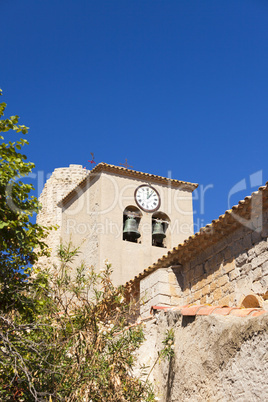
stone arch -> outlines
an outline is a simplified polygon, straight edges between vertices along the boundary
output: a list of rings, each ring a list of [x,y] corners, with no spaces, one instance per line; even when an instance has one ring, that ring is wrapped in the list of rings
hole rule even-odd
[[[168,215],[161,211],[156,211],[152,216],[152,245],[160,247],[169,248],[171,247],[171,243],[170,224],[170,219]],[[155,224],[156,222],[160,222],[162,225],[163,231],[165,235],[165,237],[162,242],[156,242],[153,237],[153,233]]]
[[[250,295],[245,296],[242,301],[240,305],[240,307],[245,308],[258,308],[262,307],[263,301],[261,297],[257,295],[253,294],[248,294]]]
[[[135,206],[131,205],[130,205],[126,207],[123,212],[123,240],[129,241],[137,243],[141,243],[141,233],[139,231],[139,229],[140,221],[142,217],[142,213],[140,209]],[[135,219],[137,230],[140,234],[140,236],[136,239],[132,238],[134,239],[127,238],[126,234],[124,232],[125,225],[128,218],[130,218]]]

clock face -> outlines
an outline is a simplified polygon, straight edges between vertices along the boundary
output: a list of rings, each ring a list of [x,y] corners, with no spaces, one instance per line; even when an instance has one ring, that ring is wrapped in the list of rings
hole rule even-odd
[[[151,212],[157,210],[160,206],[160,198],[159,194],[156,189],[148,185],[140,185],[135,191],[135,199],[138,206],[143,210],[147,212]]]

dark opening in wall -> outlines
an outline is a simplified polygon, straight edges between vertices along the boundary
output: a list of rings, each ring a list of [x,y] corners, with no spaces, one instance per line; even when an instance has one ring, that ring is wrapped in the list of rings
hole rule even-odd
[[[170,221],[169,217],[164,213],[159,211],[152,215],[152,245],[155,246],[160,247],[164,247],[164,248],[168,247],[169,239],[169,237],[167,240],[167,230],[169,226],[170,222]]]
[[[129,206],[127,207],[126,207],[123,213],[123,240],[132,242],[136,243],[140,243],[141,241],[141,234],[139,230],[139,226],[142,215],[141,211],[136,207],[134,206]]]

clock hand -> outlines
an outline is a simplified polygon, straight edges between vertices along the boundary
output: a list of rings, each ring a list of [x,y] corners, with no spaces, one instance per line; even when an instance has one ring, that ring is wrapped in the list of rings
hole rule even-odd
[[[147,199],[151,197],[153,193],[153,190],[149,196],[147,196]]]

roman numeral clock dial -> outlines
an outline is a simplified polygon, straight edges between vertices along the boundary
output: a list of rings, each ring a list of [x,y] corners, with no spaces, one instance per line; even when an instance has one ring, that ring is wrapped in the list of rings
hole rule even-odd
[[[135,195],[134,193],[136,203],[140,208],[146,212],[152,212],[157,210],[160,206],[160,197],[158,191],[152,187],[148,185],[140,185],[135,191]]]

